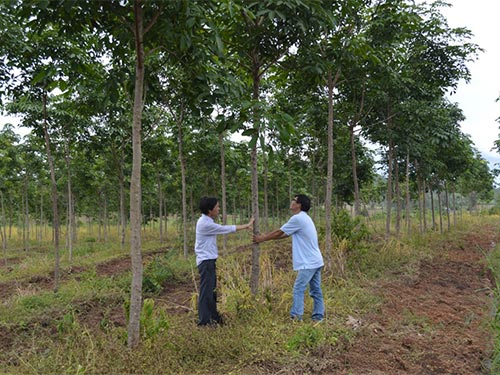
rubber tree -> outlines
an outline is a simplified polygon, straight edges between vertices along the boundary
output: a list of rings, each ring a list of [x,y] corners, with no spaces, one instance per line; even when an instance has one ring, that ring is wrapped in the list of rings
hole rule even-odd
[[[77,85],[84,77],[84,66],[92,61],[93,57],[91,44],[94,40],[92,34],[81,32],[78,41],[62,31],[61,26],[46,12],[44,8],[30,2],[10,2],[11,10],[20,25],[24,25],[22,37],[18,43],[24,43],[25,47],[7,56],[10,68],[19,70],[19,74],[9,82],[9,96],[19,103],[18,109],[22,114],[25,109],[30,115],[23,119],[25,126],[37,129],[45,141],[46,154],[49,164],[51,179],[54,240],[55,255],[54,290],[58,291],[59,283],[59,209],[57,180],[54,156],[57,146],[56,142],[52,142],[51,136],[57,133],[57,126],[51,112],[55,110],[52,102],[58,91],[63,92],[69,89],[68,82]],[[37,110],[35,100],[40,104]],[[11,110],[17,110],[14,104]]]
[[[430,6],[424,5],[420,7],[411,6],[402,1],[394,1],[375,7],[367,35],[381,62],[372,76],[374,84],[371,90],[379,104],[375,106],[378,112],[372,120],[372,124],[366,128],[365,135],[375,142],[383,144],[387,149],[387,187],[386,238],[390,236],[391,224],[391,212],[393,201],[393,182],[397,191],[399,187],[397,158],[401,156],[405,157],[408,153],[400,143],[407,136],[406,125],[401,117],[405,101],[412,99],[429,101],[441,97],[449,89],[454,89],[460,79],[469,79],[469,73],[466,63],[476,56],[478,47],[468,42],[471,33],[464,28],[453,29],[448,27],[443,17],[439,12],[439,4]]]
[[[6,254],[8,241],[7,229],[8,223],[6,215],[6,196],[12,194],[12,190],[15,186],[16,176],[19,172],[20,169],[18,153],[19,155],[19,149],[18,145],[20,140],[18,135],[14,131],[12,125],[6,125],[0,131],[0,214],[0,236],[2,244],[2,251],[5,265],[7,265],[7,258]]]
[[[321,2],[314,1],[307,4],[297,0],[284,2],[279,0],[269,0],[258,2],[250,2],[229,0],[220,3],[218,23],[221,37],[220,42],[224,45],[228,58],[235,61],[234,66],[239,66],[239,75],[250,83],[248,90],[248,97],[251,103],[250,110],[251,115],[247,130],[244,134],[252,137],[249,144],[250,152],[250,161],[252,168],[252,214],[255,219],[253,233],[258,234],[260,230],[259,211],[258,163],[257,146],[265,125],[262,119],[265,100],[263,100],[262,85],[266,78],[266,74],[273,68],[289,53],[291,48],[299,43],[309,29],[309,24],[315,20],[315,10],[321,10]],[[254,244],[252,251],[252,268],[250,284],[252,293],[257,294],[260,270],[259,262],[260,254],[259,244]]]

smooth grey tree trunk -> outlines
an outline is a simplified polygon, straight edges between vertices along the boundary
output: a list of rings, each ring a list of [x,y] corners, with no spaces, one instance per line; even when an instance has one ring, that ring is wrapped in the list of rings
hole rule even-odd
[[[132,163],[132,172],[130,186],[130,208],[131,248],[130,246],[132,274],[129,321],[128,328],[128,338],[127,343],[129,348],[134,348],[139,344],[140,338],[140,318],[142,306],[142,282],[143,276],[142,253],[141,230],[141,205],[142,201],[141,194],[141,163],[142,156],[141,137],[143,102],[144,79],[145,73],[143,36],[144,38],[142,1],[136,0],[134,3],[134,32],[136,59],[134,99],[133,112],[132,145],[133,150]]]
[[[44,91],[43,100],[43,114],[44,112],[43,128],[47,155],[49,166],[51,181],[52,208],[53,212],[53,230],[54,248],[55,258],[54,281],[54,292],[58,292],[60,280],[60,265],[59,242],[59,218],[58,205],[57,182],[55,175],[54,163],[52,157],[51,147],[47,121],[47,95]]]
[[[219,135],[220,160],[221,164],[221,192],[222,198],[221,196],[222,210],[222,224],[225,225],[227,224],[227,207],[226,184],[226,180],[225,159],[224,136],[224,132],[221,132]],[[227,253],[226,246],[227,248],[227,235],[223,235],[223,254]]]

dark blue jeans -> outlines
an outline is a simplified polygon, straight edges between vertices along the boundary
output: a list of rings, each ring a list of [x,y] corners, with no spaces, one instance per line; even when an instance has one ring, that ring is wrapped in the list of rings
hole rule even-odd
[[[206,260],[199,264],[198,268],[200,276],[200,285],[198,305],[198,317],[199,315],[198,325],[204,325],[218,323],[222,323],[222,319],[217,310],[216,279],[216,259],[211,260]]]

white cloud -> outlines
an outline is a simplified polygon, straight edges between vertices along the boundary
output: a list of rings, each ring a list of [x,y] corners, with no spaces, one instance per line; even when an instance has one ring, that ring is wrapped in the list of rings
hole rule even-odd
[[[463,132],[470,135],[476,147],[490,163],[498,163],[499,155],[491,151],[495,140],[499,139],[499,124],[495,121],[500,115],[500,102],[495,101],[500,95],[500,76],[497,72],[500,59],[500,47],[496,39],[500,32],[500,25],[497,18],[500,13],[500,0],[452,0],[448,2],[453,6],[448,8],[443,8],[443,13],[451,27],[466,27],[474,34],[473,41],[486,51],[479,54],[478,60],[469,64],[471,75],[470,83],[461,82],[456,93],[449,98],[453,101],[458,102],[466,117],[462,125]]]

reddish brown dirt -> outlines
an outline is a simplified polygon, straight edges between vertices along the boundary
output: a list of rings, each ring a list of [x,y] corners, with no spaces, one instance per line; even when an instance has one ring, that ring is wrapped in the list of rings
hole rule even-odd
[[[16,281],[0,282],[0,300],[4,300],[19,291],[32,291],[48,290],[54,287],[54,275],[52,273],[45,275],[35,275],[28,280]],[[131,269],[131,264],[130,257],[113,258],[108,261],[97,264],[96,269],[97,275],[101,277],[108,277],[120,274]],[[85,272],[87,269],[84,267],[73,266],[67,269],[61,270],[61,281],[74,277],[78,280],[78,274]],[[159,248],[144,255],[143,262],[147,263],[154,255],[165,252],[167,248]],[[14,258],[16,263],[20,263],[22,258]],[[15,263],[13,260],[9,260],[8,267]]]
[[[464,248],[452,249],[443,248],[441,254],[432,260],[422,262],[416,275],[373,286],[373,290],[384,299],[380,308],[361,319],[359,333],[346,351],[334,358],[329,358],[330,366],[320,373],[329,374],[369,374],[376,375],[389,374],[393,375],[404,374],[488,374],[488,362],[491,346],[491,340],[484,324],[492,307],[491,289],[492,285],[481,249],[488,251],[491,247],[492,241],[498,240],[498,235],[491,231],[484,237],[467,236]]]

